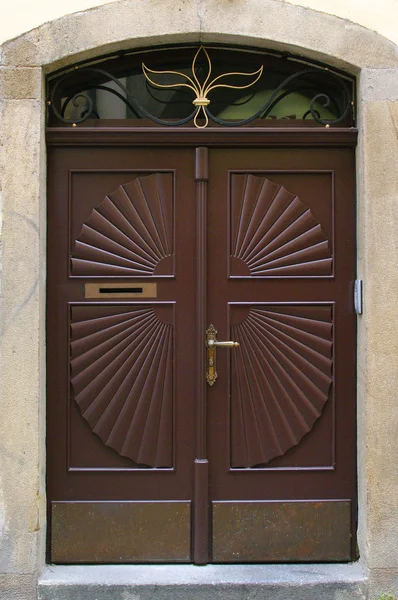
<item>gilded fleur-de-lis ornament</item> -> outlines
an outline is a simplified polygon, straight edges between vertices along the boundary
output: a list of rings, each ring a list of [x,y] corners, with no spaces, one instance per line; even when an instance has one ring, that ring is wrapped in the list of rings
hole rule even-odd
[[[249,73],[241,72],[233,72],[222,74],[211,80],[212,64],[208,52],[203,46],[200,46],[195,55],[191,66],[192,77],[180,72],[165,70],[157,71],[151,69],[142,63],[143,74],[152,85],[159,88],[168,89],[180,87],[186,87],[192,90],[196,96],[192,102],[197,109],[194,115],[194,125],[198,128],[203,128],[207,127],[209,120],[206,108],[210,103],[208,95],[211,91],[217,88],[244,89],[248,88],[255,84],[260,78],[263,72],[263,65],[257,71]],[[208,72],[203,83],[200,82],[196,74],[196,61],[201,52],[205,55],[208,67]],[[167,84],[162,84],[158,83],[151,78],[149,73],[153,75],[171,75],[179,77],[183,80],[181,83]],[[221,82],[236,76],[246,77],[253,79],[246,85],[235,85]],[[205,121],[203,125],[198,125],[198,117],[203,116]]]

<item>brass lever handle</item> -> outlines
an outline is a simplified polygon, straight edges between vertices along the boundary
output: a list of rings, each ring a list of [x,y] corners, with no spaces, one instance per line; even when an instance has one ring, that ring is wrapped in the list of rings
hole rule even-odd
[[[239,346],[239,342],[229,341],[217,341],[213,339],[209,339],[207,343],[208,347],[214,346],[217,347],[235,347]]]
[[[239,346],[239,342],[229,341],[217,341],[216,337],[217,331],[212,324],[206,331],[207,362],[206,371],[206,378],[207,382],[210,386],[214,385],[215,381],[218,376],[216,369],[216,348],[218,347],[233,348]]]

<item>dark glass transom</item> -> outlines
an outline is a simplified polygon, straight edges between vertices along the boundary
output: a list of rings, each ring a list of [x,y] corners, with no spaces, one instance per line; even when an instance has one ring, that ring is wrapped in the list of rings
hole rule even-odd
[[[120,53],[77,65],[48,77],[48,125],[53,126],[102,125],[135,126],[144,125],[205,127],[210,126],[276,125],[289,126],[354,126],[354,78],[346,73],[287,54],[208,45],[204,46],[197,45]]]

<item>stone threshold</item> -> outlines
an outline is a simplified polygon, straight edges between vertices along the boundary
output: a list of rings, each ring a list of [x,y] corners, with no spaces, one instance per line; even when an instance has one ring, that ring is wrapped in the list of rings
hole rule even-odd
[[[184,565],[99,565],[47,566],[38,582],[38,600],[45,600],[365,600],[367,596],[367,578],[360,563],[343,564],[227,565],[208,565],[204,566]]]

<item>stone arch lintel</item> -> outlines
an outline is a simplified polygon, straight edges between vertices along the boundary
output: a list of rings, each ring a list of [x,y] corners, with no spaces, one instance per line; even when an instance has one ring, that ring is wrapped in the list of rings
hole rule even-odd
[[[95,8],[65,16],[45,24],[3,44],[1,61],[4,67],[42,67],[46,73],[76,62],[119,50],[169,43],[190,42],[217,42],[241,44],[287,51],[346,69],[354,74],[364,68],[375,69],[398,68],[398,48],[394,43],[377,33],[344,19],[277,0],[247,0],[238,3],[225,0],[198,0],[192,2],[150,0],[119,0]]]

